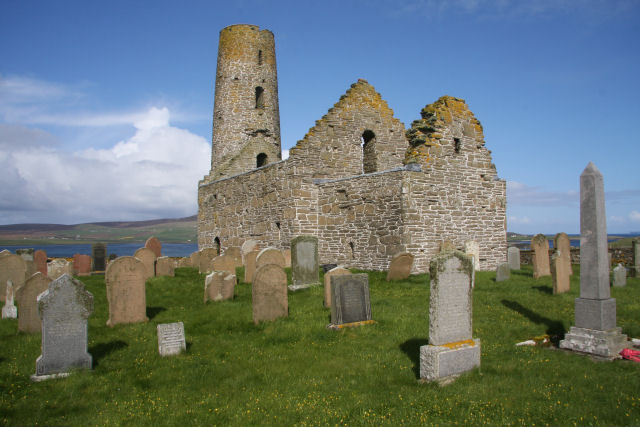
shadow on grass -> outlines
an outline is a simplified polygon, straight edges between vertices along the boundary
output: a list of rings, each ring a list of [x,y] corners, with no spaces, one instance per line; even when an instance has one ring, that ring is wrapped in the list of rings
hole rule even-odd
[[[416,379],[420,379],[420,347],[428,344],[428,339],[424,338],[411,338],[403,343],[399,346],[402,351],[409,357],[413,364],[413,371]]]
[[[162,307],[154,306],[152,307],[147,307],[146,310],[146,314],[150,321],[152,319],[160,313],[167,310],[165,307]]]
[[[552,293],[553,295],[553,291],[552,287],[546,286],[534,286],[533,289],[535,289],[539,291],[540,292],[551,295]]]
[[[510,274],[514,276],[520,276],[530,278],[532,278],[532,274],[530,271],[520,270],[511,270]]]
[[[503,305],[523,315],[536,324],[543,324],[547,326],[546,332],[549,336],[554,346],[558,346],[560,340],[564,338],[565,329],[563,323],[560,321],[550,319],[539,314],[523,306],[518,302],[507,300],[501,300]]]
[[[98,366],[100,362],[100,360],[109,354],[120,349],[127,347],[129,345],[125,342],[120,340],[115,340],[105,343],[99,343],[89,348],[89,352],[92,356],[94,368]]]

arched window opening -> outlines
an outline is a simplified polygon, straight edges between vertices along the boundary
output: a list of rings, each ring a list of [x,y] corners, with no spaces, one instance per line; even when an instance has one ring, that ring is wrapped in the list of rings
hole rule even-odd
[[[377,164],[375,150],[375,144],[376,140],[374,132],[370,130],[365,130],[361,137],[362,146],[363,164],[363,173],[371,173],[377,171]]]
[[[262,50],[258,50],[258,65],[262,65],[262,61],[263,59],[262,54]]]
[[[220,240],[217,236],[214,240],[214,248],[216,252],[217,255],[220,255],[221,249]]]
[[[266,165],[267,163],[268,157],[265,153],[261,153],[257,155],[256,160],[256,167],[258,168]]]
[[[461,148],[461,142],[460,138],[454,138],[454,151],[455,153],[459,153]]]
[[[255,88],[255,107],[256,109],[260,109],[264,108],[264,89],[259,86]]]

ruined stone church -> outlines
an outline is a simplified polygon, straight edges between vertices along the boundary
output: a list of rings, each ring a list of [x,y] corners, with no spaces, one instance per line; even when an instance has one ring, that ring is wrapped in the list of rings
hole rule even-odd
[[[198,184],[198,244],[200,249],[214,247],[221,251],[250,239],[258,240],[262,247],[289,248],[291,239],[300,235],[313,235],[318,238],[320,262],[341,264],[348,267],[372,270],[386,270],[393,255],[406,250],[415,256],[412,273],[426,272],[431,258],[446,244],[462,249],[468,241],[476,242],[479,249],[479,269],[494,269],[506,259],[506,182],[499,178],[489,150],[485,146],[482,126],[462,99],[445,96],[426,106],[408,130],[393,114],[386,102],[366,80],[357,80],[290,151],[289,157],[282,161],[281,150],[275,44],[272,32],[252,25],[233,25],[220,30],[214,101],[211,170]]]

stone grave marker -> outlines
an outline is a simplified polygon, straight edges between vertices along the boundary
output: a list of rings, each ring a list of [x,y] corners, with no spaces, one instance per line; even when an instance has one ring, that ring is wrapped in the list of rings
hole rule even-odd
[[[22,257],[9,253],[1,257],[0,258],[0,300],[4,302],[6,295],[6,285],[9,280],[12,282],[15,288],[19,288],[25,282],[26,274],[26,264]]]
[[[208,274],[212,271],[211,268],[212,268],[211,261],[220,254],[217,248],[205,248],[200,251],[198,256],[199,262],[199,272]]]
[[[285,267],[285,261],[282,252],[278,249],[271,247],[260,250],[256,259],[256,270],[260,267],[267,264],[274,264],[278,265],[283,268]]]
[[[256,269],[256,263],[257,257],[260,251],[259,249],[248,252],[244,258],[244,268],[245,266],[244,275],[244,283],[252,283],[253,277],[255,273]]]
[[[225,254],[216,257],[211,261],[211,265],[207,270],[211,272],[216,271],[222,271],[235,275],[236,273],[237,259],[232,256]]]
[[[640,238],[636,238],[632,240],[632,262],[631,277],[640,277]]]
[[[570,238],[566,233],[562,232],[558,233],[554,236],[554,250],[559,251],[559,255],[565,259],[565,265],[568,265],[569,276],[573,275],[571,260],[571,251]]]
[[[622,287],[626,286],[626,280],[627,274],[626,269],[623,265],[619,263],[613,270],[613,280],[612,285],[616,287]]]
[[[2,319],[10,318],[13,319],[17,318],[17,308],[14,304],[14,289],[12,281],[8,280],[5,287],[5,302],[2,308]]]
[[[414,256],[407,252],[402,252],[393,256],[391,260],[386,278],[387,281],[394,280],[401,280],[405,279],[409,277],[414,260]]]
[[[253,320],[256,325],[261,321],[269,321],[288,316],[287,276],[284,270],[280,265],[272,264],[266,264],[259,267],[254,275],[252,287],[252,302]]]
[[[553,287],[553,293],[558,294],[568,292],[570,291],[570,260],[565,257],[559,250],[555,250],[551,258],[551,271]]]
[[[456,251],[441,254],[432,259],[430,263],[429,345],[420,346],[420,378],[425,381],[445,381],[480,365],[480,340],[472,338],[472,288],[471,284],[474,269],[471,259],[462,253]]]
[[[42,321],[42,354],[36,361],[36,374],[30,378],[34,381],[38,381],[57,376],[66,376],[71,368],[92,369],[92,356],[87,352],[88,332],[88,318],[93,310],[93,295],[86,290],[83,283],[66,274],[49,283],[48,289],[39,295],[37,299],[39,315]]]
[[[291,252],[292,284],[288,289],[295,290],[306,288],[320,284],[319,277],[318,238],[314,236],[299,236],[291,240]]]
[[[16,294],[16,299],[20,308],[20,315],[18,318],[18,330],[27,333],[39,333],[42,329],[41,320],[38,311],[37,297],[43,292],[47,290],[52,280],[40,272],[37,272],[26,281],[24,285],[17,289]]]
[[[292,267],[292,254],[291,249],[283,249],[282,252],[284,260],[284,266],[289,268]]]
[[[162,256],[162,245],[160,241],[160,240],[155,237],[151,237],[146,240],[144,248],[145,247],[152,250],[155,255],[156,259]]]
[[[31,277],[38,270],[34,262],[34,248],[27,248],[25,249],[17,249],[16,254],[22,257],[25,262],[26,270],[25,279]]]
[[[531,243],[533,267],[533,275],[534,279],[544,276],[551,276],[549,260],[549,243],[547,238],[542,234],[537,234],[532,238]]]
[[[234,295],[235,287],[237,279],[235,275],[225,271],[214,271],[206,276],[204,290],[204,302],[210,301],[219,301],[233,299]]]
[[[199,268],[200,263],[199,265],[200,252],[198,251],[191,253],[190,257],[191,263],[191,267]]]
[[[105,278],[107,298],[109,305],[109,317],[107,321],[107,326],[111,327],[121,323],[131,323],[144,322],[148,320],[146,313],[146,293],[145,286],[147,270],[142,262],[138,258],[129,256],[122,256],[110,263],[105,274]]]
[[[480,266],[479,251],[479,245],[477,241],[472,240],[465,242],[465,254],[473,259],[474,271],[479,271]]]
[[[521,266],[520,265],[520,249],[517,247],[513,246],[508,248],[508,263],[510,267],[511,270],[520,270]]]
[[[9,255],[12,253],[6,249],[5,249],[1,251],[0,252],[0,258],[4,256]]]
[[[510,279],[510,267],[508,263],[502,263],[500,264],[499,264],[496,270],[496,282],[500,282],[505,281]]]
[[[92,260],[89,255],[81,254],[74,254],[73,259],[73,266],[74,274],[78,276],[87,276],[91,274],[91,268]]]
[[[236,267],[240,267],[243,265],[241,248],[237,247],[230,247],[225,250],[223,254],[228,257],[229,257],[234,260],[235,266]],[[234,270],[235,272],[235,267]]]
[[[324,274],[324,307],[331,307],[331,300],[332,302],[331,293],[331,282],[330,277],[338,275],[348,275],[353,274],[349,270],[345,268],[340,266],[336,266]]]
[[[616,325],[616,300],[610,296],[608,251],[603,176],[594,164],[590,162],[580,176],[580,297],[575,299],[575,324],[560,342],[560,348],[593,355],[609,359],[620,358],[619,352],[625,347],[627,338]]]
[[[186,345],[183,322],[175,322],[173,323],[166,323],[157,325],[158,344],[159,354],[164,357],[165,356],[177,355],[186,350]]]
[[[260,249],[260,245],[258,241],[253,239],[248,239],[242,244],[241,248],[241,252],[243,263],[247,262],[245,260],[247,254],[252,251]]]
[[[73,262],[68,261],[62,258],[53,258],[47,265],[48,272],[47,276],[53,280],[55,280],[65,274],[73,276],[74,269]]]
[[[48,272],[47,267],[47,261],[48,261],[46,252],[43,250],[36,250],[34,254],[34,261],[36,268],[36,270],[43,274],[45,276],[46,276]]]
[[[103,243],[94,243],[92,246],[92,261],[93,259],[92,271],[100,272],[101,271],[105,271],[106,267],[107,249],[107,245]]]
[[[330,277],[331,291],[331,325],[341,325],[354,323],[372,321],[369,290],[368,275],[364,273],[359,274],[339,275],[334,275]]]
[[[156,259],[156,276],[160,277],[161,276],[169,276],[174,277],[175,275],[176,262],[172,257],[162,256]]]
[[[140,248],[135,251],[133,256],[139,259],[143,264],[147,273],[145,281],[150,278],[155,277],[155,269],[156,255],[151,249],[144,247],[145,248]]]

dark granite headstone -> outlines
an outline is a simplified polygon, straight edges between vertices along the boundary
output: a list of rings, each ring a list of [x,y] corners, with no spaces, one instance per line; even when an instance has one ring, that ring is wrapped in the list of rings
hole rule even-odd
[[[92,254],[93,264],[92,271],[105,271],[106,267],[106,263],[105,261],[107,253],[107,245],[103,243],[96,243],[92,245]]]
[[[331,320],[332,324],[337,325],[348,323],[367,321],[372,319],[370,301],[368,275],[364,274],[336,275],[331,277]]]

